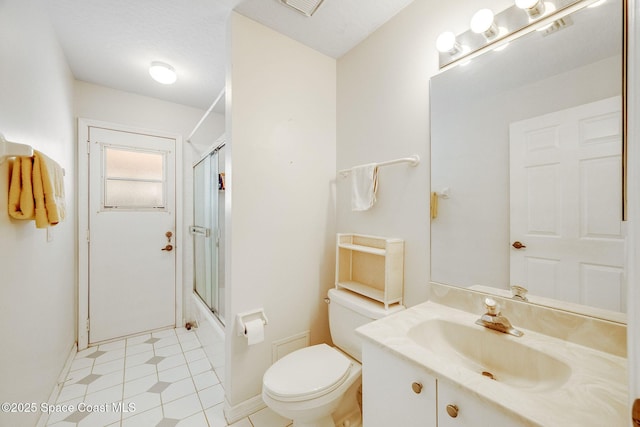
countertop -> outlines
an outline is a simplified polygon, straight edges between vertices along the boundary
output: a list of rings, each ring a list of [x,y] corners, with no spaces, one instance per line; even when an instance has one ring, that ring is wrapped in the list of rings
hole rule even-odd
[[[488,329],[474,324],[478,315],[429,301],[363,326],[357,329],[357,333],[366,340],[388,350],[399,357],[419,365],[437,379],[457,384],[494,407],[515,416],[527,425],[548,427],[561,426],[625,427],[629,424],[627,359],[616,355],[528,330],[521,325],[513,325],[525,333],[523,337],[515,337],[493,331],[488,332],[501,335],[505,340],[517,340],[520,344],[542,352],[567,364],[572,372],[566,382],[557,388],[545,391],[518,388],[486,378],[436,354],[412,340],[408,335],[412,327],[430,319],[442,319],[484,330]]]

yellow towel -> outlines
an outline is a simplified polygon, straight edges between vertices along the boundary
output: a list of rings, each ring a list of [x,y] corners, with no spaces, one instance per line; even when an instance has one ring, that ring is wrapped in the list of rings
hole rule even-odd
[[[437,218],[438,212],[438,196],[437,192],[432,192],[431,195],[431,201],[430,205],[431,217],[433,219]]]
[[[35,202],[35,219],[37,228],[45,228],[51,225],[55,225],[64,219],[66,211],[64,190],[63,171],[61,167],[55,162],[39,151],[34,150],[33,175],[33,194]]]
[[[34,219],[34,201],[32,183],[32,173],[33,159],[30,157],[15,157],[13,164],[9,192],[8,210],[11,217],[17,219]]]

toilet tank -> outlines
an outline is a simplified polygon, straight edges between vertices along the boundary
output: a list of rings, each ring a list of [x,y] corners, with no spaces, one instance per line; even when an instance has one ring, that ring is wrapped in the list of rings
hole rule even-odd
[[[361,338],[356,334],[355,329],[361,326],[394,313],[401,311],[406,307],[399,305],[390,306],[386,311],[383,304],[346,290],[340,289],[329,289],[328,296],[330,301],[329,308],[329,323],[331,335],[334,345],[358,361],[362,363],[362,349]]]

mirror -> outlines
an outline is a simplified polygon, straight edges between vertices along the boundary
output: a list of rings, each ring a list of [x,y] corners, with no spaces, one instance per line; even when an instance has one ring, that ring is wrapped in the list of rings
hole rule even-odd
[[[596,312],[598,317],[619,318],[626,311],[624,273],[624,240],[622,236],[622,192],[623,102],[622,97],[623,5],[621,0],[609,0],[594,7],[581,8],[544,31],[533,31],[509,43],[504,50],[487,52],[464,64],[449,69],[431,78],[431,186],[437,197],[437,211],[431,225],[431,281],[510,294],[511,285],[519,285],[529,289],[529,300],[578,311]]]

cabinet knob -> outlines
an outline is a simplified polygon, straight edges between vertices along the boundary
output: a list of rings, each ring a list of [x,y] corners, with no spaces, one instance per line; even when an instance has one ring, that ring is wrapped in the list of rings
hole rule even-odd
[[[413,382],[411,387],[412,387],[413,392],[417,394],[420,394],[423,388],[423,386],[421,383],[417,382]]]
[[[446,410],[449,416],[453,418],[455,418],[457,417],[459,412],[459,408],[454,404],[449,404],[446,406]]]

